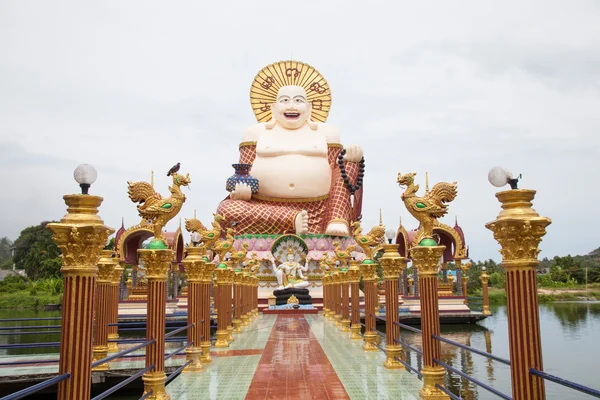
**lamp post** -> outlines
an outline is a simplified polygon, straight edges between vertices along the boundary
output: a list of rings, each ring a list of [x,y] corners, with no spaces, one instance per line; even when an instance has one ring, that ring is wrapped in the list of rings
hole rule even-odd
[[[486,224],[486,228],[490,229],[501,246],[502,263],[506,276],[507,309],[511,370],[512,391],[514,399],[545,399],[545,390],[544,379],[530,373],[530,369],[543,370],[539,314],[537,295],[536,268],[538,264],[539,243],[546,232],[546,228],[551,222],[550,218],[542,217],[531,207],[536,191],[516,188],[518,180],[505,170],[497,166],[489,172],[488,179],[494,186],[501,187],[508,183],[513,189],[495,193],[501,204],[502,210],[495,220]]]
[[[82,189],[82,194],[65,195],[63,198],[67,206],[67,214],[57,223],[48,224],[47,228],[53,232],[53,238],[61,251],[62,265],[61,270],[64,280],[63,309],[62,313],[59,364],[59,375],[70,373],[70,377],[58,384],[58,400],[89,398],[91,387],[92,335],[94,301],[98,271],[97,265],[100,253],[113,229],[106,226],[97,212],[104,198],[88,194],[89,187],[95,182],[97,175],[96,170],[90,165],[84,164],[77,167],[74,173],[74,178]]]

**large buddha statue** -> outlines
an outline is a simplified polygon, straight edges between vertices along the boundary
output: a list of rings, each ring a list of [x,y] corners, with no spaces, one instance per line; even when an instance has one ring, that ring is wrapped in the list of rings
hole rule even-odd
[[[240,164],[252,164],[250,175],[258,180],[258,191],[253,194],[253,188],[246,183],[237,183],[229,195],[219,206],[217,212],[235,227],[235,234],[298,234],[315,233],[346,237],[349,233],[349,224],[360,215],[364,166],[362,147],[355,145],[343,148],[337,131],[325,123],[331,102],[330,90],[326,81],[314,68],[299,62],[286,61],[270,65],[258,73],[251,90],[251,102],[259,123],[247,129],[240,145]]]

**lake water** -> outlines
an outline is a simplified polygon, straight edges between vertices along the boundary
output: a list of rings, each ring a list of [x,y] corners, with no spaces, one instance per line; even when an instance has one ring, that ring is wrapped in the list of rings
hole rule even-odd
[[[549,373],[596,389],[600,389],[599,373],[597,367],[600,356],[600,302],[574,303],[557,303],[540,305],[540,318],[544,371]],[[490,307],[493,315],[485,320],[473,325],[441,325],[442,336],[460,343],[469,345],[477,349],[490,352],[495,355],[507,359],[509,358],[508,332],[506,306]],[[442,357],[443,361],[512,397],[510,382],[510,370],[508,366],[479,355],[461,350],[454,346],[442,342]],[[478,388],[465,379],[455,374],[447,378],[447,386],[455,394],[461,394],[464,399],[499,399],[495,395],[482,388]],[[551,382],[546,382],[546,394],[548,399],[576,400],[594,398],[561,386]],[[407,331],[403,335],[406,341],[420,347],[420,336]],[[411,357],[411,365],[420,367],[420,357],[413,353]]]
[[[542,338],[544,370],[549,373],[600,390],[599,372],[596,367],[600,356],[600,302],[573,303],[544,304],[540,306],[540,317]],[[473,325],[442,325],[442,336],[507,359],[509,355],[506,306],[490,307],[493,315],[485,320]],[[451,345],[442,343],[442,357],[445,362],[492,386],[505,394],[511,395],[509,367],[482,356],[463,351]],[[447,378],[447,385],[454,394],[461,394],[464,399],[496,399],[499,398],[484,389],[476,387],[466,380],[453,374]],[[30,343],[60,340],[57,334],[39,335],[6,335],[7,331],[0,331],[0,343]],[[551,382],[546,382],[547,399],[578,400],[592,397],[560,386]],[[12,311],[0,310],[0,319],[16,318],[60,316],[60,312],[26,311]],[[56,353],[58,349],[22,349],[0,350],[0,362],[2,356],[12,354],[37,353]],[[420,348],[420,336],[403,330],[404,340]],[[59,321],[38,321],[26,323],[30,325],[59,325]],[[416,367],[420,367],[420,358],[414,353],[409,355],[411,364]],[[19,321],[12,324],[26,325]]]

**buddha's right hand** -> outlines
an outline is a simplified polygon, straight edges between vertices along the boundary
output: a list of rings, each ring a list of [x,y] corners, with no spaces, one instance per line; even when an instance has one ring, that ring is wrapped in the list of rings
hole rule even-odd
[[[235,188],[230,194],[230,198],[234,200],[239,200],[248,201],[251,199],[252,193],[251,189],[249,185],[245,183],[236,183]]]

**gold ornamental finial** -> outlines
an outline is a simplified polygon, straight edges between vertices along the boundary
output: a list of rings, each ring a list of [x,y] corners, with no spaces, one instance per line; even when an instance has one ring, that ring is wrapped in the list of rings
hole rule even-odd
[[[154,187],[154,172],[155,171],[151,170],[151,186]]]
[[[428,172],[425,172],[425,181],[426,179],[425,188],[425,192],[428,193],[429,191],[429,187]]]
[[[383,225],[382,218],[382,210],[380,207],[379,212],[379,224],[380,226]]]
[[[194,209],[194,219],[197,219],[196,213],[196,209]]]

